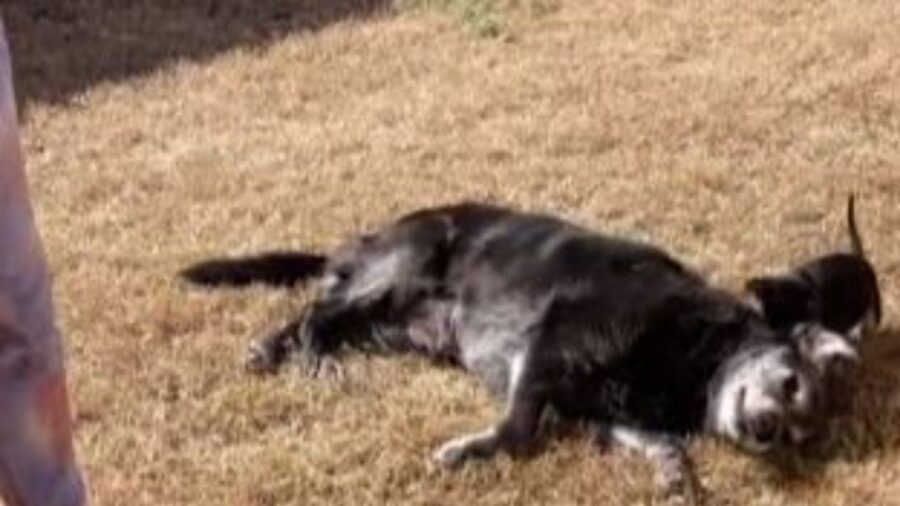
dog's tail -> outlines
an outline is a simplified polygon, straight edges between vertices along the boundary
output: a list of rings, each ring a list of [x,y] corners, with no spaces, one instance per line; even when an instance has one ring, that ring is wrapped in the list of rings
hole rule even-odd
[[[848,197],[847,214],[848,228],[850,237],[852,253],[863,258],[866,258],[865,251],[860,234],[859,233],[855,217],[855,196],[852,192]]]
[[[181,271],[179,276],[193,283],[206,286],[244,286],[256,283],[281,287],[289,287],[320,275],[328,258],[321,255],[278,251],[244,257],[211,259],[197,263]]]

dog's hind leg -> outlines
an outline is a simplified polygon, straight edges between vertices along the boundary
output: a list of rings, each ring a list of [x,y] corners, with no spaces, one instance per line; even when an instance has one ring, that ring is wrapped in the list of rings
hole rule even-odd
[[[530,449],[539,429],[540,420],[546,404],[546,397],[539,382],[532,381],[528,376],[530,372],[525,365],[525,353],[521,353],[511,361],[510,372],[509,392],[505,417],[496,425],[478,433],[462,435],[447,442],[434,453],[433,459],[442,466],[450,468],[456,467],[473,458],[490,458],[500,450],[515,456],[524,453]]]
[[[652,460],[656,468],[656,480],[661,487],[667,498],[693,505],[703,504],[703,490],[696,475],[691,461],[681,441],[672,436],[645,431],[624,426],[617,425],[611,427],[609,432],[612,442],[616,445],[641,454]]]
[[[302,319],[296,318],[268,333],[253,342],[248,349],[247,356],[244,362],[244,367],[248,372],[256,374],[275,373],[288,358],[291,352],[296,346]]]
[[[314,377],[333,368],[338,376],[340,372],[334,364],[333,356],[345,341],[351,340],[360,331],[353,326],[360,323],[360,319],[352,306],[325,300],[315,302],[299,316],[269,332],[251,344],[245,363],[246,371],[253,373],[274,373],[289,359],[297,359],[302,367]]]
[[[390,348],[409,348],[407,331],[396,332],[380,343],[378,329],[389,328],[403,322],[405,315],[420,302],[438,293],[447,260],[448,225],[442,220],[433,222],[399,224],[376,236],[366,236],[350,243],[333,255],[331,261],[324,267],[317,297],[299,317],[259,340],[252,346],[246,365],[248,370],[255,372],[273,372],[289,358],[294,358],[312,375],[341,375],[334,355],[346,344],[358,347],[385,344]]]
[[[315,303],[305,314],[291,320],[253,342],[250,346],[244,364],[246,371],[256,374],[275,373],[288,360],[294,359],[301,368],[313,377],[327,376],[342,377],[342,371],[335,358],[336,351],[357,331],[350,326],[356,321],[351,314],[328,308],[326,303]]]

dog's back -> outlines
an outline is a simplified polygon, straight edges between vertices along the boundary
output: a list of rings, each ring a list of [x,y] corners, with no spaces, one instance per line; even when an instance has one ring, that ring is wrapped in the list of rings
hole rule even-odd
[[[554,404],[564,416],[620,420],[640,419],[646,428],[680,432],[697,430],[705,414],[706,386],[725,357],[744,344],[752,326],[768,337],[763,320],[732,296],[709,286],[702,278],[657,247],[592,232],[551,217],[519,213],[505,215],[469,235],[448,273],[449,290],[457,294],[458,313],[455,329],[461,364],[483,379],[496,394],[508,389],[508,370],[519,356],[528,355],[529,370],[542,372],[530,387],[551,391]]]

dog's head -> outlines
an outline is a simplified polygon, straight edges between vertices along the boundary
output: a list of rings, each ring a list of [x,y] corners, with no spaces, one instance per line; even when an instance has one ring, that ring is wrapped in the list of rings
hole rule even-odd
[[[751,453],[765,453],[775,450],[799,446],[819,436],[831,406],[834,380],[854,369],[859,360],[856,350],[842,336],[815,325],[801,325],[781,340],[760,343],[740,350],[724,364],[718,380],[713,386],[708,421],[713,431]]]
[[[710,421],[713,431],[742,448],[754,453],[762,453],[784,446],[800,444],[809,439],[815,431],[815,418],[820,409],[822,395],[821,386],[814,368],[801,356],[797,347],[786,344],[768,344],[745,349],[726,363],[710,407]]]

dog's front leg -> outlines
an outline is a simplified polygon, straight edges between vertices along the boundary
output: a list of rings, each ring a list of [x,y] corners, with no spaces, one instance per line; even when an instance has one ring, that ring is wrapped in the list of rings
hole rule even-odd
[[[496,425],[478,433],[462,435],[447,442],[434,453],[433,459],[443,467],[451,468],[459,466],[468,460],[476,458],[483,459],[493,457],[499,450],[514,455],[519,455],[530,449],[538,431],[541,416],[546,404],[543,395],[537,392],[521,389],[509,398],[505,417]]]
[[[692,505],[699,505],[703,503],[703,490],[696,475],[691,461],[681,441],[675,437],[622,426],[612,426],[609,433],[613,443],[626,449],[640,453],[653,461],[656,468],[656,480],[666,496],[672,500]]]

